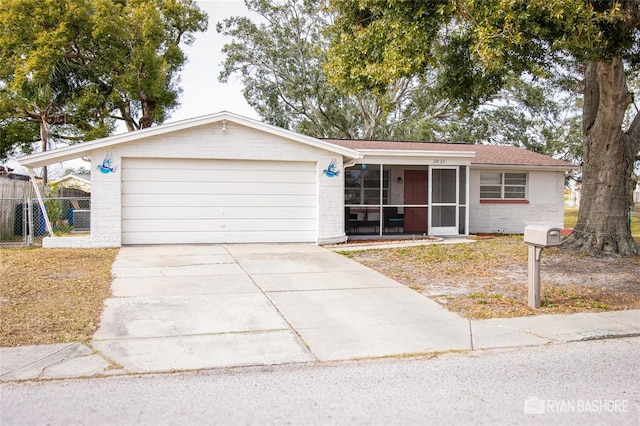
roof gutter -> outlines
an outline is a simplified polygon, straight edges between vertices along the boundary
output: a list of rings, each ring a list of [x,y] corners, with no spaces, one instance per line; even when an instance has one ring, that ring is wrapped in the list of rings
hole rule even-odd
[[[385,150],[363,149],[356,149],[365,156],[384,157],[425,157],[429,158],[438,157],[461,158],[474,158],[476,154],[475,151],[450,151],[428,150]]]
[[[550,171],[568,171],[579,170],[580,166],[570,164],[564,165],[533,165],[511,164],[500,164],[478,163],[472,163],[471,165],[476,169],[483,169],[500,170],[508,168],[508,169],[525,170]]]

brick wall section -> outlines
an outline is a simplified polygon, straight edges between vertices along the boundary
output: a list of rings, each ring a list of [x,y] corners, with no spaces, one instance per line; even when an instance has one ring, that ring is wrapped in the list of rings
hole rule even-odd
[[[93,247],[119,247],[121,243],[121,199],[120,195],[121,179],[120,167],[122,162],[119,149],[111,151],[91,152],[92,168],[91,214],[91,239]],[[103,173],[97,170],[99,166],[107,155],[111,155],[112,163],[116,170],[112,173]]]
[[[322,244],[337,243],[346,241],[344,212],[344,170],[342,157],[338,156],[325,155],[317,164],[318,186],[317,221],[318,219],[318,243]],[[332,177],[327,176],[324,172],[332,161],[335,161],[335,165],[339,175]]]
[[[528,187],[527,204],[480,203],[480,170],[471,170],[470,181],[470,233],[510,233],[523,234],[525,226],[536,224],[558,227],[562,228],[564,220],[564,172],[530,171],[528,175]]]

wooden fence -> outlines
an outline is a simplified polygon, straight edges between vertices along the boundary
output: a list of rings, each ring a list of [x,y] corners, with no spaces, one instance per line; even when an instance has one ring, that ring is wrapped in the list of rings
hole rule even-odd
[[[35,192],[31,182],[22,180],[10,179],[6,177],[0,177],[0,242],[22,240],[22,230],[23,226],[22,207],[26,199],[35,197]],[[19,233],[16,231],[20,229]]]

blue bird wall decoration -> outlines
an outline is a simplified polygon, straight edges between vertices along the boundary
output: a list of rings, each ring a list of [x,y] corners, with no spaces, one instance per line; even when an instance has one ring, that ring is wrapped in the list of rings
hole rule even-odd
[[[116,167],[112,165],[112,160],[111,155],[112,154],[108,153],[103,160],[102,164],[97,166],[97,170],[105,174],[112,173],[116,171],[117,167]]]
[[[338,176],[340,172],[339,170],[336,170],[336,159],[333,159],[330,163],[327,169],[323,170],[323,174],[330,178]]]

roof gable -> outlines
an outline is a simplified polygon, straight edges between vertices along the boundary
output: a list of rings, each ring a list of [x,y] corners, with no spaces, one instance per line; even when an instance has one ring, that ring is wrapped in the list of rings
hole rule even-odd
[[[297,133],[229,112],[224,111],[214,114],[160,125],[137,131],[124,133],[44,152],[34,154],[19,158],[20,164],[30,167],[41,167],[56,162],[71,160],[86,155],[92,150],[108,148],[117,145],[131,142],[192,128],[220,122],[223,126],[226,122],[231,122],[290,140],[325,150],[349,158],[361,158],[362,154],[354,150],[322,140]]]
[[[90,174],[68,174],[64,176],[51,182],[51,184],[55,185],[61,188],[77,189],[86,193],[91,193],[91,179]]]
[[[51,182],[54,184],[69,182],[75,181],[86,184],[91,184],[91,175],[89,174],[76,174],[70,173],[60,178],[53,181]]]

